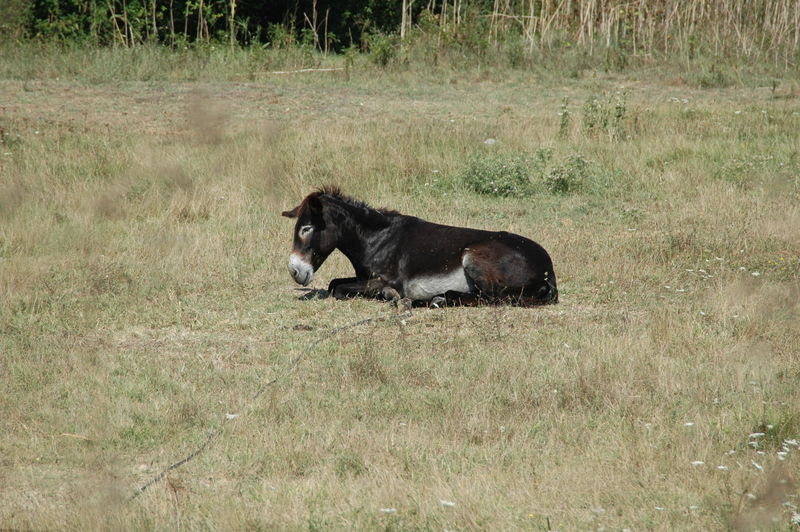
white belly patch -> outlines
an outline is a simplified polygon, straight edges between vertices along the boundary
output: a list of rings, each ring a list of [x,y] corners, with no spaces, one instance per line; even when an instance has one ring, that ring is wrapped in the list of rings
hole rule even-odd
[[[470,288],[463,268],[458,268],[446,274],[418,276],[409,280],[404,283],[404,296],[411,299],[427,301],[435,296],[444,294],[448,291],[469,292]]]

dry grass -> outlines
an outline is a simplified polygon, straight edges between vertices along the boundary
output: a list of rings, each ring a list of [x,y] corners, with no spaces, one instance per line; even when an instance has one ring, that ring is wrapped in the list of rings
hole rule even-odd
[[[447,85],[398,73],[376,79],[284,79],[266,84],[134,83],[85,87],[69,81],[4,82],[0,171],[0,400],[0,526],[13,528],[216,529],[575,529],[687,530],[788,528],[798,501],[799,436],[798,198],[800,108],[795,99],[771,99],[769,89],[695,91],[628,80],[626,138],[615,143],[582,129],[579,103],[622,84],[613,77],[555,87],[517,73],[504,82],[461,78]],[[296,355],[331,328],[395,310],[372,301],[301,300],[285,269],[291,226],[279,213],[321,183],[336,183],[361,199],[441,222],[512,230],[531,236],[551,250],[558,271],[563,301],[555,307],[418,310],[408,320],[369,323],[322,341],[287,375],[252,402],[263,382],[287,373]],[[471,155],[491,148],[503,153],[531,152],[544,145],[560,155],[581,153],[611,177],[601,191],[504,200],[477,196],[451,183]],[[130,503],[126,501],[139,486],[202,443],[209,429],[225,429],[205,452]],[[568,135],[560,139],[558,111],[564,95],[576,102]],[[325,263],[316,286],[349,270],[338,255]]]

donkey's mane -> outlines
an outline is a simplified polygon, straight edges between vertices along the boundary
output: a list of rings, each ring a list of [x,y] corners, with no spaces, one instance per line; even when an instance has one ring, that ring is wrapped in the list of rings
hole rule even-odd
[[[363,201],[355,199],[342,193],[340,187],[336,185],[323,185],[314,192],[309,195],[303,202],[303,208],[309,197],[318,197],[324,195],[330,196],[338,199],[348,205],[360,209],[365,209],[378,212],[384,215],[394,215],[399,214],[397,211],[383,208],[376,208],[372,207]]]

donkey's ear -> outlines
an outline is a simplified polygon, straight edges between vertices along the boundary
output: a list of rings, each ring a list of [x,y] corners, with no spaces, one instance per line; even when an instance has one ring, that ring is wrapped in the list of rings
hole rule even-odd
[[[320,216],[322,213],[322,203],[317,195],[307,197],[307,205],[310,212],[312,216]]]
[[[299,210],[299,206],[298,206],[294,208],[294,209],[282,212],[282,216],[290,218],[296,218]]]

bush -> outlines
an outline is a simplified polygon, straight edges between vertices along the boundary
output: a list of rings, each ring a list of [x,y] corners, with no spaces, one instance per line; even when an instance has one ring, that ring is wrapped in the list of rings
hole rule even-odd
[[[607,135],[610,140],[623,140],[627,138],[625,126],[626,114],[626,103],[627,97],[626,93],[618,93],[615,98],[608,96],[603,97],[593,96],[586,101],[583,108],[583,126],[588,135]]]
[[[537,193],[568,194],[579,192],[595,193],[606,186],[609,173],[579,154],[569,155],[556,164],[552,164],[553,156],[552,149],[540,148],[533,154],[515,154],[509,155],[480,153],[473,155],[466,167],[457,176],[457,181],[470,190],[480,194],[498,197],[523,197]]]
[[[472,157],[468,165],[459,175],[459,181],[463,183],[471,190],[481,194],[502,197],[519,197],[528,195],[533,192],[533,183],[551,156],[551,152],[547,150],[539,150],[535,158],[519,155],[498,155],[477,154]]]
[[[557,194],[565,194],[582,189],[592,176],[589,163],[585,158],[580,155],[571,155],[566,158],[563,163],[552,168],[546,178],[547,187],[550,192]]]
[[[370,58],[373,63],[382,67],[386,67],[396,56],[399,45],[399,38],[395,35],[373,34],[369,36],[369,52]]]

